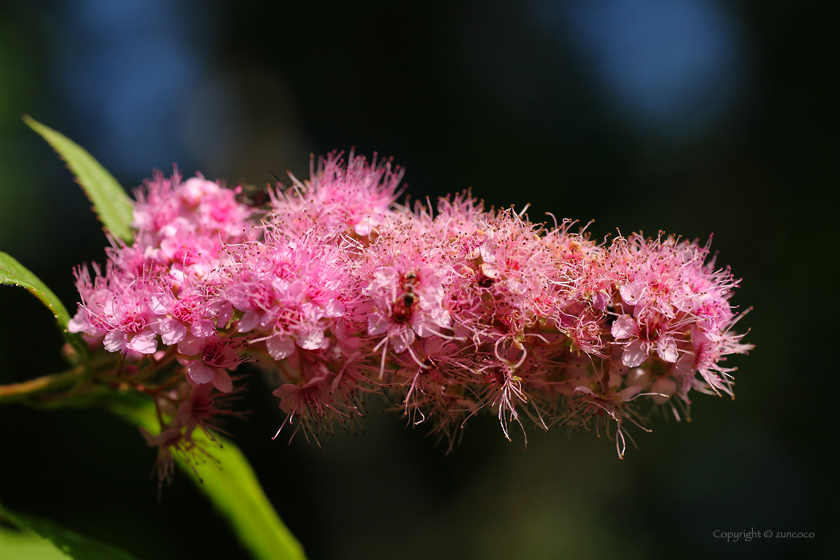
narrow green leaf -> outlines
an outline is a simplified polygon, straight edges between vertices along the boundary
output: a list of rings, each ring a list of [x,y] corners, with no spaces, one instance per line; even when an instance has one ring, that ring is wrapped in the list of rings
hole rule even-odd
[[[48,520],[11,511],[0,504],[0,517],[23,531],[33,533],[51,543],[55,550],[60,551],[65,558],[71,558],[75,560],[137,560],[133,556],[121,549],[89,537],[84,536],[64,528]],[[53,555],[58,558],[62,557]]]
[[[179,467],[187,473],[212,502],[219,513],[227,519],[242,544],[259,560],[306,560],[300,544],[286,527],[265,495],[253,470],[244,455],[231,441],[218,437],[218,442],[211,441],[201,430],[195,430],[193,440],[219,463],[211,461],[188,464],[178,458]],[[152,404],[141,407],[133,405],[127,401],[114,401],[109,408],[134,424],[141,425],[151,433],[159,433],[159,428]]]
[[[0,284],[16,285],[25,288],[43,302],[52,312],[65,339],[73,345],[82,356],[87,357],[87,347],[79,337],[68,332],[67,327],[70,316],[64,305],[51,290],[32,273],[7,253],[0,251]]]
[[[20,286],[28,290],[45,304],[53,313],[59,326],[66,327],[70,319],[69,314],[64,306],[51,290],[32,273],[7,253],[0,252],[0,283]]]
[[[19,560],[67,560],[71,558],[61,552],[50,542],[33,533],[15,528],[0,526],[0,558]]]
[[[93,204],[95,211],[107,231],[129,243],[133,240],[133,232],[131,228],[133,203],[113,176],[105,169],[84,149],[58,132],[25,115],[23,119],[32,129],[44,138],[67,164]]]

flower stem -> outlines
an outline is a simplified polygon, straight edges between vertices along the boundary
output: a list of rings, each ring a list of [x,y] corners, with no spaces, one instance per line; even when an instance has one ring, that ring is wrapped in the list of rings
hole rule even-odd
[[[0,385],[0,403],[25,401],[37,396],[48,394],[71,386],[75,386],[84,381],[87,376],[86,365],[81,365],[64,372],[44,376],[18,383]]]

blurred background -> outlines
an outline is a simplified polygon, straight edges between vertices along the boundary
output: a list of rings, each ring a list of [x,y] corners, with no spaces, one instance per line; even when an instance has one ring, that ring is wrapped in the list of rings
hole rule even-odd
[[[259,376],[252,376],[245,407],[251,419],[228,426],[256,469],[265,491],[312,559],[705,558],[835,558],[839,546],[836,406],[839,390],[835,343],[818,339],[837,324],[816,302],[833,296],[839,272],[831,222],[838,205],[838,39],[835,3],[729,2],[714,0],[593,0],[218,2],[194,0],[6,0],[0,4],[0,246],[41,277],[72,310],[77,300],[71,269],[79,263],[104,260],[105,239],[85,197],[48,145],[24,125],[20,115],[29,114],[82,144],[129,189],[160,168],[261,185],[287,173],[308,177],[309,156],[337,149],[390,156],[407,169],[405,179],[413,199],[471,188],[491,206],[532,205],[528,214],[537,221],[547,212],[588,222],[596,239],[617,231],[671,232],[703,241],[712,233],[719,260],[743,280],[733,304],[756,307],[738,326],[757,349],[735,359],[737,401],[697,395],[690,423],[655,420],[652,434],[631,431],[638,445],[619,461],[612,441],[557,430],[507,442],[490,414],[474,420],[454,454],[373,404],[362,435],[338,434],[320,450],[303,439],[270,441],[283,416]],[[155,482],[149,479],[155,455],[134,429],[97,410],[40,412],[10,405],[0,409],[0,500],[125,548],[142,559],[247,558],[246,553],[186,477],[179,475],[158,504]],[[0,382],[20,381],[63,368],[50,314],[26,292],[5,286],[0,293]],[[714,531],[813,531],[815,538],[725,542]]]

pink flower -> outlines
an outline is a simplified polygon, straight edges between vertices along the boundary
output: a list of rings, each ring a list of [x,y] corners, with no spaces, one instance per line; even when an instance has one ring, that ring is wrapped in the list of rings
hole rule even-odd
[[[265,234],[265,242],[247,244],[240,249],[238,261],[227,267],[229,283],[224,290],[224,297],[235,308],[243,312],[238,324],[238,331],[244,333],[257,331],[264,334],[257,339],[265,340],[269,354],[277,360],[285,359],[294,349],[295,344],[310,351],[321,348],[325,342],[325,332],[334,320],[344,315],[345,307],[342,300],[346,289],[347,275],[337,248],[323,244],[313,237],[289,240],[270,228]]]
[[[104,276],[96,267],[96,280],[92,283],[87,269],[77,269],[77,283],[82,299],[78,312],[68,325],[68,330],[73,333],[84,333],[96,338],[104,337],[104,348],[110,352],[120,352],[135,359],[143,355],[153,354],[157,348],[157,336],[150,326],[151,311],[149,307],[151,290],[146,282],[139,280],[124,286],[115,275],[114,268],[110,267]]]
[[[182,363],[186,366],[190,380],[199,385],[210,383],[222,393],[230,393],[233,389],[232,381],[228,372],[234,370],[243,361],[239,353],[241,345],[239,341],[224,340],[214,336],[201,341],[197,339],[194,347],[187,346],[183,343],[179,345],[179,350],[186,355],[197,355],[197,359],[181,359]]]
[[[203,339],[216,333],[216,326],[212,320],[213,315],[217,314],[215,309],[209,304],[207,296],[191,284],[180,287],[177,297],[169,286],[164,285],[151,299],[150,309],[154,315],[151,325],[151,329],[161,336],[163,344],[170,346],[180,343],[188,333],[197,338]]]
[[[624,345],[624,351],[622,355],[622,363],[629,368],[634,368],[640,365],[647,359],[650,352],[655,351],[663,361],[673,363],[677,362],[679,356],[676,341],[670,333],[671,326],[668,321],[663,321],[659,318],[646,318],[639,321],[628,315],[621,315],[613,324],[611,328],[611,334],[617,341],[628,340]]]
[[[433,267],[420,263],[409,264],[404,272],[399,271],[393,267],[381,267],[375,270],[372,280],[363,293],[371,298],[373,307],[368,317],[368,334],[372,336],[386,334],[395,353],[401,353],[414,342],[415,336],[427,337],[451,326],[451,319],[448,312],[443,306],[443,290],[440,279]]]
[[[557,422],[614,431],[619,454],[623,454],[626,422],[642,424],[639,403],[669,406],[677,418],[690,404],[690,392],[732,393],[732,368],[723,367],[727,356],[751,349],[733,329],[740,316],[729,302],[737,282],[728,269],[716,269],[707,245],[659,235],[655,240],[636,234],[597,244],[571,220],[535,225],[523,211],[486,209],[469,192],[409,207],[397,203],[403,171],[388,160],[369,162],[351,152],[346,161],[334,153],[320,161],[308,180],[270,191],[270,207],[252,208],[236,200],[242,189],[227,189],[198,175],[183,182],[177,172],[168,180],[158,173],[137,192],[134,244],[112,241],[106,267],[75,270],[81,301],[68,329],[140,363],[121,367],[119,380],[159,398],[182,386],[158,405],[164,433],[149,440],[163,449],[189,449],[192,430],[211,422],[222,410],[217,400],[235,392],[230,374],[247,358],[262,357],[261,366],[277,377],[279,406],[288,415],[283,423],[314,437],[338,423],[351,427],[363,414],[367,394],[386,394],[414,424],[430,425],[432,433],[456,442],[466,421],[484,407],[493,411],[509,439],[509,423],[530,421],[544,429]]]
[[[374,159],[370,164],[363,156],[355,156],[351,150],[346,166],[341,158],[341,153],[333,153],[319,161],[317,170],[312,168],[310,181],[303,183],[295,180],[295,188],[277,194],[273,204],[276,214],[291,224],[308,224],[312,220],[322,232],[342,233],[348,230],[360,236],[367,236],[393,213],[392,206],[399,195],[398,187],[403,173],[399,168],[392,170],[390,159],[382,163]]]

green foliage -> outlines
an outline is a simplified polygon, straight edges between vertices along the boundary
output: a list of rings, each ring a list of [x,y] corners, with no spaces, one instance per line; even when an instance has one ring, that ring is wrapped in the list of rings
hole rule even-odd
[[[67,329],[70,316],[64,305],[51,290],[32,273],[7,253],[0,252],[0,284],[16,285],[25,288],[43,302],[52,312],[61,331],[67,341],[71,343],[82,356],[87,356],[87,347],[79,337],[70,333]]]
[[[76,560],[136,560],[134,556],[116,547],[66,529],[48,520],[11,511],[0,504],[0,519],[21,531],[19,532],[0,528],[0,552],[3,558],[24,558],[53,559],[70,558]],[[6,556],[14,551],[15,556]]]
[[[27,115],[23,117],[26,124],[43,137],[66,163],[93,204],[95,211],[108,232],[129,243],[133,240],[133,233],[131,228],[133,203],[113,176],[106,170],[86,151],[75,143],[56,131],[36,121]]]
[[[49,288],[38,279],[35,275],[6,253],[0,251],[0,283],[19,286],[25,288],[38,298],[51,310],[60,326],[66,327],[70,319],[69,313],[61,302]]]
[[[220,514],[228,520],[243,546],[258,560],[306,560],[301,545],[284,525],[264,493],[254,472],[244,455],[233,443],[219,436],[213,442],[202,430],[198,429],[192,435],[196,445],[211,456],[212,460],[189,462],[182,457],[176,457],[179,467],[187,473],[212,502]],[[150,402],[141,405],[126,399],[114,400],[106,406],[132,423],[143,427],[153,434],[160,432],[154,409]]]
[[[0,557],[18,560],[68,560],[68,556],[60,551],[50,542],[33,533],[15,528],[7,528],[0,524]]]

